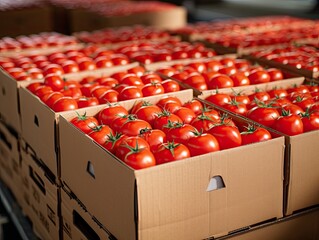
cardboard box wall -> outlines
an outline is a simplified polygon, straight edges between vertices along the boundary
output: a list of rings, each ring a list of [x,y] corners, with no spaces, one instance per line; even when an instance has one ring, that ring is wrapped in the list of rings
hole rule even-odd
[[[59,150],[58,123],[58,116],[64,112],[57,113],[55,112],[41,101],[38,97],[31,93],[28,89],[23,88],[29,84],[25,81],[23,87],[19,87],[19,95],[21,114],[22,134],[21,134],[24,144],[24,148],[29,148],[48,168],[57,179],[60,175]],[[80,73],[64,75],[67,79],[69,78],[73,80],[79,80],[87,76],[107,76],[113,73],[129,69],[138,65],[137,63],[132,63],[125,66],[120,66],[92,71],[87,71]]]
[[[292,136],[285,136],[286,153],[285,154],[285,177],[284,200],[284,213],[286,216],[299,211],[319,204],[319,191],[317,191],[317,185],[319,181],[319,174],[317,170],[319,167],[319,153],[317,144],[319,140],[319,130]],[[286,89],[295,85],[300,85],[304,83],[304,78],[297,78],[287,81],[287,80],[280,82],[274,82],[277,87]],[[266,91],[271,90],[274,86],[273,82],[269,84],[260,85],[258,88]],[[254,86],[249,86],[245,89],[241,89],[243,94],[249,94],[254,92]],[[199,98],[204,99],[208,96],[214,93],[214,91],[205,91]],[[220,92],[232,94],[232,89],[221,89]]]
[[[11,192],[18,202],[22,199],[21,189],[21,167],[20,150],[19,141],[16,135],[13,134],[8,127],[4,122],[0,120],[0,177],[3,182],[9,188]]]
[[[74,114],[60,116],[59,124],[61,153],[61,179],[65,190],[75,196],[86,209],[90,213],[110,232],[118,239],[203,239],[209,237],[227,235],[230,231],[273,218],[279,218],[283,216],[283,180],[284,138],[280,137],[266,142],[230,149],[140,170],[133,170],[86,136],[67,121],[76,115]],[[220,176],[226,187],[213,191],[207,191],[210,181],[215,181]],[[182,92],[176,92],[172,96],[179,96],[183,102],[192,99],[192,90],[186,90]],[[87,115],[95,115],[101,108],[86,110]],[[135,104],[126,102],[126,108]],[[157,98],[153,96],[153,100],[147,99],[152,102]]]
[[[60,187],[55,184],[48,176],[41,166],[33,156],[21,150],[22,162],[22,172],[21,172],[23,200],[20,205],[25,216],[29,218],[32,224],[33,230],[41,240],[55,240],[60,239]]]

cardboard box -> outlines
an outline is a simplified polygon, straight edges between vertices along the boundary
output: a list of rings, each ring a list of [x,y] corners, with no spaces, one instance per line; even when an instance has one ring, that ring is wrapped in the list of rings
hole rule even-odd
[[[319,239],[319,212],[318,207],[301,213],[295,214],[291,216],[280,219],[276,221],[256,226],[242,233],[234,234],[233,236],[229,236],[216,239],[217,240],[227,240],[225,239],[234,240],[269,240],[267,239],[276,240],[288,239],[291,240],[297,240],[301,239],[308,240],[312,240]]]
[[[52,25],[53,26],[51,14],[51,8],[48,6],[40,6],[36,7],[21,8],[13,9],[9,9],[5,11],[0,11],[0,37],[9,36],[13,37],[20,35],[25,35],[42,32],[48,32],[53,31]]]
[[[302,210],[319,204],[319,192],[315,190],[319,181],[319,174],[317,170],[319,166],[319,153],[317,143],[319,140],[319,130],[292,136],[285,135],[286,154],[285,152],[285,171],[284,204],[284,213],[286,216]],[[295,79],[275,82],[277,86],[286,89],[295,85],[297,86],[305,82],[303,78],[297,78]],[[247,87],[247,89],[242,91],[242,94],[246,94],[248,95],[253,92],[253,87]],[[204,99],[214,92],[206,92],[198,98]],[[265,85],[262,87],[258,87],[262,90],[270,90],[269,86]],[[231,90],[221,89],[220,92],[227,93],[231,93]]]
[[[60,203],[60,187],[56,185],[51,179],[49,179],[46,173],[36,161],[35,157],[21,150],[22,162],[22,172],[21,176],[22,180],[22,187],[23,201],[20,205],[25,216],[31,220],[33,231],[42,239],[55,240],[60,238],[60,209],[59,211]]]
[[[84,9],[72,9],[69,13],[69,17],[71,32],[90,31],[104,28],[109,27],[115,27],[135,25],[143,25],[152,26],[165,29],[173,29],[177,28],[182,27],[187,24],[187,10],[183,7],[173,7],[164,11],[154,11],[142,13],[134,13],[129,15],[113,16],[110,17],[101,15],[98,13],[94,12]]]
[[[269,141],[216,152],[140,170],[134,170],[115,157],[77,129],[67,121],[77,115],[71,112],[67,115],[60,116],[59,125],[61,164],[61,178],[64,190],[73,194],[81,203],[102,225],[118,239],[200,239],[225,235],[231,231],[273,218],[279,218],[283,216],[283,184],[284,138],[280,137]],[[169,94],[175,96],[179,96],[183,103],[193,98],[191,90]],[[209,192],[210,181],[222,180],[225,187]],[[87,115],[95,115],[101,108],[92,108],[86,110]],[[152,102],[157,102],[159,98],[154,96],[146,100]],[[125,106],[129,109],[135,102],[126,102]]]
[[[61,192],[61,214],[62,230],[61,228],[62,234],[62,240],[77,240],[94,239],[107,240],[111,239],[110,236],[96,221],[82,206],[80,206],[78,202],[69,195],[62,189]]]
[[[10,190],[12,194],[17,200],[21,198],[21,179],[20,175],[21,169],[20,152],[19,141],[16,135],[13,134],[8,127],[4,122],[0,120],[0,177],[2,180]]]
[[[57,134],[58,122],[58,116],[63,112],[57,113],[55,112],[41,101],[38,97],[33,94],[26,88],[20,87],[19,92],[20,105],[21,113],[22,133],[21,135],[24,141],[25,147],[31,149],[37,156],[48,168],[56,177],[60,177],[59,162],[59,138]],[[136,62],[125,66],[119,66],[107,69],[103,69],[92,71],[87,71],[75,74],[68,74],[64,75],[65,79],[79,80],[86,76],[90,76],[95,75],[95,76],[108,75],[134,67],[138,65]],[[27,86],[28,82],[24,82],[23,86]]]

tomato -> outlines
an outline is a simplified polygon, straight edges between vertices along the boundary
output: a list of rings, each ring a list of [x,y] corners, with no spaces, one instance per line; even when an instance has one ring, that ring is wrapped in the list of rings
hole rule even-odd
[[[312,106],[315,102],[312,98],[302,97],[297,96],[295,100],[293,101],[293,105],[294,104],[298,106],[304,110],[304,111]]]
[[[216,92],[218,93],[211,95],[207,97],[206,98],[205,100],[210,102],[219,106],[224,106],[222,105],[229,104],[231,101],[231,97],[227,94],[220,93]]]
[[[164,67],[159,69],[158,68],[157,72],[162,74],[166,76],[170,76],[169,77],[175,74],[176,72],[176,70],[172,67]]]
[[[281,116],[276,119],[273,125],[273,128],[280,132],[288,135],[291,136],[303,133],[304,132],[303,127],[303,123],[299,115],[293,115],[288,112],[286,112]]]
[[[295,86],[286,90],[288,91],[286,92],[291,93],[295,93],[306,94],[310,93],[309,88],[308,90],[308,86],[304,85],[298,85],[300,86]]]
[[[140,134],[142,129],[149,128],[147,129],[152,129],[152,126],[147,121],[140,119],[137,119],[133,120],[129,120],[125,122],[120,130],[120,132],[126,135],[131,136],[136,136]]]
[[[180,91],[180,85],[175,80],[169,79],[167,79],[161,82],[161,83],[165,91],[165,93],[174,92]]]
[[[220,68],[224,67],[223,66],[221,62],[217,60],[210,60],[205,63],[206,65],[207,71],[218,72]]]
[[[134,169],[138,170],[139,169],[147,168],[156,165],[156,160],[153,154],[149,149],[143,148],[138,148],[138,147],[130,150],[130,151],[125,157],[123,160],[125,163]]]
[[[227,76],[232,75],[237,73],[237,69],[233,66],[229,66],[231,67],[223,67],[217,71],[219,72],[218,73],[227,75],[229,75]]]
[[[268,93],[271,99],[272,98],[284,98],[288,96],[288,92],[284,89],[281,89],[275,88],[269,91],[268,92]]]
[[[184,124],[185,123],[190,123],[196,118],[196,114],[190,109],[186,107],[181,107],[175,111],[174,114],[175,114],[180,117]]]
[[[207,69],[205,63],[201,62],[192,62],[194,63],[189,63],[187,66],[194,68],[197,72],[201,73],[206,71]]]
[[[32,92],[34,95],[36,91],[39,87],[43,86],[43,83],[39,82],[37,82],[29,84],[26,88],[31,92]]]
[[[192,100],[186,102],[181,106],[188,108],[192,111],[197,115],[201,113],[203,109],[203,105],[200,101],[196,99],[192,99]]]
[[[107,139],[102,145],[102,147],[114,154],[116,150],[120,144],[124,139],[128,138],[128,136],[126,136],[120,133],[116,132],[115,135],[113,132],[109,132],[111,133],[107,135]]]
[[[42,85],[43,86],[39,86],[36,90],[34,94],[40,98],[40,99],[45,95],[49,93],[52,93],[53,92],[52,88],[48,86]]]
[[[195,136],[189,139],[186,146],[187,146],[191,154],[191,156],[195,156],[204,154],[212,152],[219,151],[220,150],[218,141],[217,140],[212,134],[206,133],[202,133],[199,132],[195,133]]]
[[[265,141],[271,139],[272,137],[270,133],[267,129],[259,127],[257,127],[253,125],[250,125],[246,128],[248,129],[244,132],[241,132],[242,141],[242,145]]]
[[[65,87],[59,92],[63,93],[64,96],[66,96],[74,98],[78,98],[82,96],[82,93],[80,88],[78,87]]]
[[[180,107],[182,106],[182,102],[181,101],[178,97],[172,96],[165,96],[161,98],[156,104],[158,106],[162,108],[162,109],[166,109],[166,106],[170,103],[174,103],[178,106]]]
[[[63,69],[64,73],[74,73],[79,72],[79,68],[76,62],[71,60],[66,60],[65,62],[61,63],[61,65]]]
[[[97,98],[93,97],[80,97],[76,99],[77,103],[79,108],[84,108],[86,107],[95,106],[99,105],[99,102]]]
[[[61,98],[65,96],[60,92],[50,92],[45,101],[45,104],[51,108],[52,108],[55,102]]]
[[[259,89],[256,89],[254,93],[250,95],[249,96],[250,100],[253,101],[256,99],[262,102],[267,102],[271,98],[269,94],[268,93],[264,91],[260,91]]]
[[[53,73],[57,75],[61,75],[60,76],[64,74],[64,70],[63,69],[60,65],[56,64],[51,64],[47,65],[44,69],[43,74],[45,76],[49,74]]]
[[[97,78],[96,81],[98,83],[101,85],[112,88],[119,84],[119,81],[114,78],[108,77],[99,77],[101,78]]]
[[[270,127],[274,124],[276,120],[280,115],[278,111],[274,108],[265,106],[266,107],[262,107],[256,106],[248,111],[247,114],[248,118],[252,119],[252,120],[257,122],[265,126]]]
[[[102,92],[101,93],[97,98],[100,104],[111,103],[119,102],[118,101],[118,97],[119,93],[115,90],[111,89],[107,89]]]
[[[95,117],[91,116],[87,116],[85,112],[83,115],[78,114],[77,116],[70,120],[70,124],[71,123],[76,127],[86,134],[88,134],[93,131],[91,130],[93,129],[99,125],[98,121]]]
[[[165,142],[166,142],[166,135],[162,130],[156,129],[143,129],[140,134],[139,137],[140,137],[147,141],[150,146],[150,149],[153,151],[157,149],[159,145],[160,145]]]
[[[182,123],[182,120],[176,115],[168,111],[164,110],[163,109],[162,113],[158,114],[154,122],[153,123],[153,127],[157,129],[163,130],[165,133],[169,130],[165,127],[170,123],[174,123],[179,122],[177,123]]]
[[[251,71],[248,77],[250,81],[251,84],[255,84],[264,83],[270,82],[270,76],[266,70],[257,70],[259,69]]]
[[[120,81],[121,84],[125,84],[131,86],[137,86],[141,88],[145,85],[144,84],[140,77],[139,77],[135,75],[132,76],[130,75],[127,76],[122,78]]]
[[[121,101],[133,99],[142,98],[143,96],[142,90],[137,86],[126,86],[120,91],[118,97],[119,101]]]
[[[95,61],[96,68],[108,68],[113,66],[113,62],[112,61],[109,57],[104,56],[100,56],[100,57],[95,58],[94,62]]]
[[[250,81],[248,77],[243,73],[242,72],[238,72],[236,73],[235,73],[231,75],[230,76],[231,80],[232,79],[234,86],[245,86],[250,85]]]
[[[250,104],[251,100],[250,100],[249,96],[245,95],[240,95],[240,93],[236,94],[234,94],[236,95],[231,97],[232,101],[235,101],[239,103],[246,104],[244,105]]]
[[[128,115],[128,112],[124,107],[117,104],[108,104],[107,106],[98,113],[98,119],[100,124],[109,125],[111,125],[112,121],[116,118],[122,116]]]
[[[91,131],[87,134],[98,143],[101,145],[102,145],[108,140],[108,136],[111,132],[113,135],[113,131],[109,126],[105,125],[98,125],[91,129]]]
[[[303,114],[301,114],[303,124],[303,128],[304,132],[312,131],[315,130],[319,130],[319,115],[315,113],[311,113],[307,112]]]
[[[185,144],[187,143],[188,139],[194,136],[195,129],[192,125],[188,124],[180,123],[173,123],[168,125],[169,130],[168,128],[167,140]]]
[[[144,120],[148,122],[153,126],[153,124],[158,115],[162,113],[162,112],[161,108],[156,105],[147,105],[145,106],[141,106],[135,113],[138,118]]]
[[[84,57],[80,59],[77,62],[78,66],[81,71],[86,71],[95,70],[96,68],[95,62],[90,58],[86,57]]]
[[[122,139],[120,143],[118,145],[115,150],[115,154],[118,158],[122,160],[125,158],[126,154],[130,152],[130,148],[139,148],[139,149],[143,148],[150,149],[150,147],[146,140],[138,136],[129,136],[126,138]]]
[[[225,109],[237,114],[242,115],[246,115],[247,111],[246,104],[240,103],[235,100],[232,100],[230,103],[223,105],[223,109],[224,107]]]
[[[155,150],[154,154],[156,161],[157,164],[162,164],[178,160],[180,160],[188,158],[191,156],[189,150],[184,144],[171,142],[167,142],[162,144]]]
[[[283,80],[284,78],[282,71],[276,68],[270,68],[266,70],[270,77],[270,81],[274,81]]]
[[[146,71],[147,70],[143,67],[141,66],[137,66],[135,67],[134,67],[130,69],[128,69],[128,73],[132,73],[136,74],[137,77],[141,77]]]
[[[237,127],[226,124],[219,124],[214,126],[207,132],[213,135],[217,140],[219,144],[220,149],[222,150],[240,146],[242,143],[241,135]]]
[[[216,74],[210,79],[207,85],[208,85],[208,89],[212,89],[229,88],[234,86],[234,84],[231,78],[228,76],[224,74]]]
[[[78,106],[76,100],[70,97],[63,97],[61,98],[60,98],[53,104],[52,109],[56,112],[58,112],[72,110],[78,109]]]
[[[162,78],[157,74],[153,73],[147,73],[149,74],[145,74],[140,77],[144,84],[145,84],[156,82],[162,82]]]
[[[215,117],[208,116],[203,113],[199,115],[197,115],[197,116],[191,123],[192,126],[197,129],[198,132],[206,132],[211,128],[217,123],[219,123],[219,119],[213,118]]]
[[[278,109],[278,111],[280,114],[281,115],[282,115],[282,111],[288,111],[292,114],[294,115],[298,115],[304,112],[304,110],[300,107],[297,105],[290,103],[292,104],[287,104]]]
[[[165,92],[164,88],[160,83],[152,82],[154,83],[149,83],[144,85],[142,88],[142,93],[144,97],[148,96],[152,96],[162,94],[166,93]]]
[[[225,58],[220,59],[220,63],[224,66],[230,67],[235,65],[235,59],[227,57],[223,57]]]

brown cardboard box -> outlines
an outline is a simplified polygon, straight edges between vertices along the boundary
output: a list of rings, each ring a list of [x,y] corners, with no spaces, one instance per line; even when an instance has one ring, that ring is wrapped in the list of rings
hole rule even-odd
[[[319,131],[313,131],[293,136],[285,136],[286,147],[285,174],[284,203],[284,214],[288,215],[306,208],[319,204],[319,191],[316,190],[319,179],[319,175],[317,170],[319,166],[319,153],[317,143],[319,140]],[[286,89],[304,83],[304,78],[296,78],[288,81],[286,80],[274,83],[279,87]],[[248,87],[240,93],[248,95],[253,92],[253,87]],[[204,99],[213,93],[213,91],[207,91],[198,97]],[[269,85],[264,85],[258,88],[262,90],[270,90]],[[231,93],[231,89],[221,89],[220,92]]]
[[[78,202],[69,195],[62,189],[61,192],[61,215],[63,240],[79,240],[92,239],[109,240],[110,235],[100,226],[98,224],[88,212],[80,206]]]
[[[48,176],[41,166],[37,163],[35,157],[21,150],[22,162],[22,172],[21,176],[22,180],[22,187],[23,201],[20,205],[24,214],[30,219],[32,223],[33,230],[42,240],[54,240],[59,239],[60,233],[60,212],[59,208],[60,200],[60,187],[55,184]]]
[[[42,160],[42,161],[56,177],[60,176],[58,153],[59,153],[59,147],[57,131],[58,125],[58,117],[60,113],[55,112],[41,101],[40,99],[25,88],[21,87],[19,90],[20,107],[21,113],[22,131],[21,135],[26,145],[31,148],[38,158]],[[64,75],[65,78],[74,80],[81,79],[86,76],[96,75],[95,76],[107,75],[134,67],[138,65],[136,62],[125,66],[120,66],[92,71],[87,71],[74,74],[68,74]],[[27,86],[28,82],[24,82],[23,86]]]
[[[133,170],[89,138],[67,121],[76,115],[70,111],[68,115],[60,116],[59,129],[61,152],[61,178],[65,189],[73,194],[100,223],[118,239],[200,239],[225,235],[231,231],[270,219],[282,217],[283,185],[284,138],[280,137],[269,141],[216,152],[140,170]],[[210,181],[214,181],[218,176],[223,180],[225,187],[211,192],[208,188]],[[192,90],[169,94],[178,97],[184,102],[192,99]],[[92,108],[86,110],[87,115],[94,115],[102,108]],[[152,102],[157,102],[159,98],[154,96],[146,100]],[[125,106],[129,109],[135,102],[126,102]]]
[[[0,120],[0,177],[5,184],[9,188],[18,202],[22,198],[21,189],[21,175],[20,177],[21,169],[21,165],[20,152],[19,141],[17,137],[10,131],[8,127],[4,122]]]
[[[53,31],[53,24],[51,14],[51,8],[48,6],[40,6],[38,7],[34,7],[15,9],[11,9],[4,11],[0,11],[0,37],[9,36],[14,37],[14,36],[31,34],[35,33],[44,32],[48,32]]]
[[[305,240],[315,240],[319,239],[319,209],[315,208],[296,214],[268,223],[257,226],[243,233],[235,234],[232,236],[218,238],[218,240],[223,240],[227,239],[232,240],[269,240],[267,239],[276,240],[288,239],[291,240],[298,240],[302,239]]]
[[[107,17],[91,11],[83,9],[76,9],[70,10],[69,17],[71,32],[90,31],[104,28],[109,27],[115,27],[135,25],[137,24],[142,25],[152,26],[165,29],[172,29],[182,27],[186,24],[187,20],[187,13],[185,7],[175,7],[164,11],[156,11],[141,13],[136,13],[128,15]]]

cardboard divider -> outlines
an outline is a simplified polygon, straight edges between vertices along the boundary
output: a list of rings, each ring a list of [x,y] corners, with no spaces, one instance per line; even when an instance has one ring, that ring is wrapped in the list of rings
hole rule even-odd
[[[104,149],[68,122],[76,113],[60,116],[59,124],[61,151],[61,178],[63,182],[63,187],[81,203],[87,211],[118,239],[201,239],[226,235],[231,231],[273,218],[279,218],[283,216],[283,185],[284,137],[280,137],[264,142],[216,152],[139,170],[134,170]],[[220,175],[225,185],[214,191],[206,191],[211,179]],[[185,90],[180,101],[185,102],[193,98],[191,90]],[[88,173],[87,168],[89,161],[94,169],[94,177]],[[92,109],[86,111],[87,115],[95,115],[100,109]],[[135,102],[126,102],[124,106],[130,108]],[[154,96],[150,102],[157,102],[159,98]],[[181,93],[175,92],[173,96]]]
[[[51,182],[41,167],[37,163],[30,154],[29,154],[21,150],[22,162],[21,178],[23,199],[20,205],[24,214],[31,220],[34,232],[42,239],[55,240],[60,238],[60,187]]]
[[[287,216],[292,214],[317,205],[319,204],[319,192],[315,190],[319,181],[319,175],[317,171],[319,164],[319,153],[317,150],[317,143],[319,140],[319,129],[294,136],[289,136],[275,131],[280,135],[285,136],[285,143],[286,147],[285,154],[284,194],[284,215]],[[293,86],[299,86],[305,82],[304,78],[297,78],[290,81],[277,82],[277,87],[287,89]],[[198,96],[200,99],[204,99],[214,92],[206,92],[202,95]],[[245,94],[251,94],[252,89],[248,88],[241,93]],[[268,90],[270,89],[266,86],[260,90]],[[219,109],[223,109],[224,108],[216,106],[211,103],[209,103]],[[220,91],[224,93],[230,93],[230,91]],[[266,129],[274,131],[274,130],[270,128]]]

